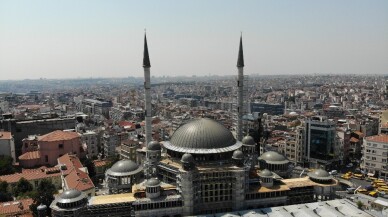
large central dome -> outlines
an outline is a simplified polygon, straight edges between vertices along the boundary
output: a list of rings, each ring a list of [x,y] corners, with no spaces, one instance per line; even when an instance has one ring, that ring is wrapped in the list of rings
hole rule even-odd
[[[218,153],[222,152],[233,151],[240,147],[241,143],[236,141],[236,140],[230,131],[221,124],[213,120],[205,118],[201,118],[189,122],[185,124],[178,128],[172,136],[170,142],[165,143],[165,147],[168,149],[184,153]]]

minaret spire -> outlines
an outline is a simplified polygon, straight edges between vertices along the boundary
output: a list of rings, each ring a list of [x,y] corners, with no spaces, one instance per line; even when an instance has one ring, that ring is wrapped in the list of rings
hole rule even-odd
[[[144,39],[144,48],[143,63],[143,67],[145,68],[149,68],[151,67],[150,62],[148,48],[146,34],[145,32]]]
[[[240,40],[239,51],[238,56],[237,67],[244,67],[244,60],[243,51],[242,38],[242,34],[241,32]]]
[[[241,141],[243,136],[242,121],[242,119],[244,111],[243,101],[244,96],[243,92],[244,86],[244,62],[243,53],[242,38],[242,34],[241,32],[240,40],[238,58],[237,64],[238,72],[237,89],[238,87],[237,102],[237,129],[236,136],[238,141]]]
[[[144,77],[145,103],[145,141],[148,148],[148,144],[152,141],[152,134],[151,117],[152,113],[151,108],[151,95],[150,91],[151,87],[150,74],[150,66],[151,68],[149,56],[148,49],[146,34],[144,36],[144,50],[143,61]]]

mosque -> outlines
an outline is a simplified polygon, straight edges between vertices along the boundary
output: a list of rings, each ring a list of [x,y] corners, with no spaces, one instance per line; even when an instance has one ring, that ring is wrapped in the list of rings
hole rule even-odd
[[[151,127],[146,115],[146,137],[147,147],[144,165],[139,165],[132,161],[124,160],[119,161],[106,171],[106,184],[110,194],[88,198],[84,193],[71,189],[63,192],[51,203],[52,216],[134,216],[138,217],[147,216],[173,217],[219,213],[249,209],[305,203],[333,199],[334,190],[338,183],[329,173],[321,169],[311,171],[306,177],[296,178],[291,178],[292,167],[289,161],[282,155],[273,151],[265,152],[259,156],[258,146],[250,135],[242,138],[241,132],[237,132],[237,140],[229,130],[215,120],[203,118],[193,120],[179,127],[174,133],[169,141],[159,142],[150,140]],[[145,39],[143,66],[145,71],[146,107],[150,107],[149,85],[150,67],[147,43]],[[242,40],[240,37],[240,46],[237,66],[240,74],[244,65],[242,49]],[[241,129],[241,124],[237,129]]]

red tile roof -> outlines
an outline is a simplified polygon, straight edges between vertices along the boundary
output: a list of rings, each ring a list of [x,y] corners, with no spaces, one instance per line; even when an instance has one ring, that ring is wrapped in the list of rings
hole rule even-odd
[[[39,141],[47,142],[56,141],[70,140],[75,138],[79,138],[80,137],[78,133],[76,132],[70,132],[58,130],[52,132],[39,137],[38,140]]]
[[[58,159],[58,163],[62,165],[66,165],[66,169],[61,171],[63,175],[64,175],[67,188],[70,189],[76,189],[82,191],[88,190],[95,187],[92,181],[87,173],[82,170],[83,166],[78,158],[74,155],[65,154],[59,158]]]
[[[0,203],[0,216],[23,216],[27,217],[28,216],[32,216],[32,214],[29,208],[29,206],[33,203],[33,199],[29,198],[28,199],[24,199],[16,201],[12,201]]]
[[[40,157],[40,151],[29,151],[31,152],[27,152],[19,156],[19,160],[26,160],[39,159]]]
[[[350,142],[356,143],[360,141],[356,138],[354,137],[353,137],[350,139]]]
[[[388,135],[382,134],[379,135],[366,137],[366,140],[369,142],[375,142],[388,143]]]
[[[106,160],[94,160],[93,162],[96,168],[97,167],[102,167],[108,164],[110,162]]]
[[[28,180],[36,180],[53,177],[60,176],[60,171],[57,167],[52,168],[48,168],[43,167],[36,169],[32,169],[22,170],[22,172],[9,175],[6,175],[0,176],[0,181],[5,181],[9,183],[14,183],[18,182],[21,178],[24,178]]]
[[[8,140],[12,138],[11,132],[6,132],[2,131],[1,133],[0,131],[0,140]]]
[[[354,131],[354,133],[358,135],[360,137],[364,137],[364,134],[362,132],[358,131]]]

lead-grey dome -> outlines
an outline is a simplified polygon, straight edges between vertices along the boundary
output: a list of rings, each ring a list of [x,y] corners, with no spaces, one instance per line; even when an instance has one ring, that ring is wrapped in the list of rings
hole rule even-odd
[[[182,156],[181,161],[183,163],[194,163],[194,159],[192,155],[188,153],[186,153]]]
[[[107,170],[107,174],[114,176],[124,176],[134,174],[140,172],[142,169],[142,167],[130,160],[121,160],[117,162],[111,167],[111,168]]]
[[[47,206],[43,204],[40,204],[37,208],[38,211],[42,211],[47,209]]]
[[[203,153],[201,154],[217,153],[233,151],[239,148],[242,144],[236,140],[230,131],[225,127],[221,124],[216,121],[210,119],[204,118],[193,120],[179,127],[174,133],[171,138],[169,142],[164,143],[164,147],[167,149],[179,152],[190,153]]]
[[[63,192],[63,193],[59,195],[58,202],[62,204],[67,203],[71,203],[82,200],[82,199],[86,198],[86,195],[82,192],[78,190],[74,189],[70,189]]]
[[[248,135],[249,136],[245,136],[242,140],[243,145],[244,144],[251,145],[255,145],[255,141],[254,141],[253,137]]]
[[[242,151],[238,150],[237,150],[233,152],[233,154],[232,158],[238,160],[242,160],[244,157],[244,155]]]
[[[259,157],[259,160],[263,160],[270,164],[285,164],[290,162],[281,154],[277,152],[273,151],[269,151],[264,153]]]
[[[148,143],[148,150],[152,150],[154,151],[161,150],[161,146],[159,142],[155,141],[152,141]]]
[[[309,172],[307,175],[311,178],[317,180],[322,180],[326,181],[327,180],[331,180],[332,178],[332,176],[326,171],[322,169],[317,169],[312,172]]]
[[[64,191],[60,196],[60,198],[65,199],[71,199],[76,198],[82,194],[82,192],[75,189],[71,189]]]
[[[160,185],[160,180],[156,178],[150,178],[152,179],[148,179],[145,184],[147,188],[148,187],[155,187]]]
[[[265,169],[263,170],[259,173],[260,178],[261,177],[272,177],[273,175],[273,173],[267,169]]]

